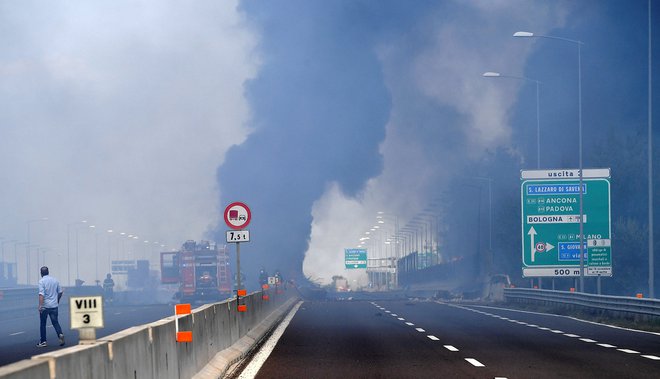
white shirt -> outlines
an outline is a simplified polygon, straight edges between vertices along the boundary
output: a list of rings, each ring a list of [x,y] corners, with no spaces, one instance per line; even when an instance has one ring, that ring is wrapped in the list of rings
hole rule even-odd
[[[62,293],[58,280],[52,276],[46,275],[41,278],[38,285],[39,291],[39,295],[42,295],[44,298],[43,308],[58,308],[58,294]]]

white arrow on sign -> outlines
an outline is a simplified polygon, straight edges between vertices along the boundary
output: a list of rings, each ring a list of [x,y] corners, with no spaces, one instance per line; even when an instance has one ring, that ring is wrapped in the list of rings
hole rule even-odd
[[[546,252],[549,251],[555,247],[555,246],[551,244],[546,242],[545,245],[545,250]]]
[[[531,238],[531,243],[530,247],[531,255],[531,261],[534,262],[535,260],[535,254],[536,250],[535,243],[535,235],[537,235],[537,233],[534,228],[535,227],[531,226],[529,231],[528,234]]]

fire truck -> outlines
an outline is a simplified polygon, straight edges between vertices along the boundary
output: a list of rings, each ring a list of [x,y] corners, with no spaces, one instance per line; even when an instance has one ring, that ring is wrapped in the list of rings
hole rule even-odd
[[[179,251],[161,252],[161,283],[166,284],[179,284],[179,289],[175,297],[179,300],[191,302],[209,300],[213,301],[226,299],[232,295],[230,264],[227,246],[220,247],[207,241],[196,242],[189,240],[184,243]]]

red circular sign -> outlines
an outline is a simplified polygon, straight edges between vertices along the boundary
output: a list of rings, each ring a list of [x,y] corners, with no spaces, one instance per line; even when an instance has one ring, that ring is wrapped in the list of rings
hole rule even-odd
[[[243,229],[250,223],[251,219],[251,212],[248,206],[241,202],[233,202],[227,206],[224,212],[224,219],[228,227],[238,230]]]

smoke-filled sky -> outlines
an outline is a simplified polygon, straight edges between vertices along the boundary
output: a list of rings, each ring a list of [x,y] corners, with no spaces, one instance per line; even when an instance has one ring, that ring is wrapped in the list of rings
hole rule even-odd
[[[457,1],[207,1],[140,1],[0,2],[0,210],[0,236],[4,242],[4,261],[13,262],[16,247],[20,283],[27,282],[26,243],[30,229],[31,283],[37,282],[37,251],[44,251],[52,272],[67,284],[77,271],[88,283],[107,272],[109,259],[156,258],[160,250],[175,248],[187,239],[224,241],[223,208],[232,201],[243,201],[252,208],[251,242],[241,245],[244,274],[253,282],[260,267],[294,277],[303,274],[327,283],[333,275],[349,275],[354,281],[367,280],[343,269],[343,249],[354,245],[375,222],[377,211],[402,224],[426,207],[452,180],[475,174],[463,170],[501,150],[522,167],[535,168],[535,86],[520,80],[483,78],[485,70],[541,80],[542,167],[577,167],[575,130],[577,121],[577,58],[575,45],[549,40],[512,38],[514,31],[525,30],[583,41],[583,88],[585,139],[597,139],[599,127],[624,128],[646,122],[647,1]]]

